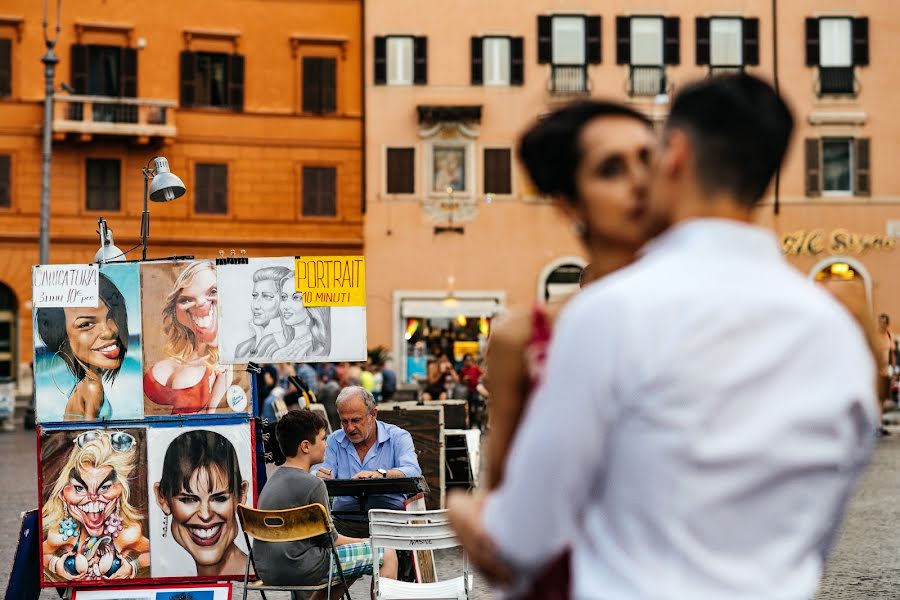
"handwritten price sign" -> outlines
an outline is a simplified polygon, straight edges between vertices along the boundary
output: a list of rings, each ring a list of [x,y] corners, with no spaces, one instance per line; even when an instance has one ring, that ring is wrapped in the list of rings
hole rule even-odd
[[[365,277],[365,258],[361,256],[311,256],[297,258],[295,266],[296,282],[296,291],[302,292],[304,305],[313,307],[322,306],[366,306]]]
[[[90,265],[42,265],[33,267],[33,307],[97,307],[99,300],[99,273],[97,264]]]

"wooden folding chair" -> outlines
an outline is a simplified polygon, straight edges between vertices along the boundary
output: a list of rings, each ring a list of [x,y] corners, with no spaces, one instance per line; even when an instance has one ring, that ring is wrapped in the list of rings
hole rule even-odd
[[[378,556],[377,548],[381,547],[408,550],[431,550],[455,547],[461,545],[449,525],[446,510],[400,511],[372,508],[369,512],[370,540],[373,556]],[[437,599],[453,599],[464,600],[468,598],[473,585],[473,578],[469,573],[467,555],[463,552],[463,575],[452,579],[427,583],[413,583],[379,577],[378,570],[373,569],[373,582],[375,598],[379,600],[420,598]]]
[[[243,600],[246,600],[248,590],[258,591],[264,600],[266,599],[265,591],[313,592],[326,589],[329,597],[332,585],[332,571],[330,566],[327,583],[303,586],[286,586],[268,585],[260,579],[253,583],[248,583],[251,563],[256,573],[256,568],[250,538],[267,542],[288,542],[305,540],[320,536],[326,536],[330,545],[331,554],[341,582],[344,586],[344,593],[346,600],[350,600],[349,591],[331,532],[332,526],[326,510],[321,504],[316,503],[305,506],[282,510],[261,510],[242,505],[238,506],[238,516],[245,538],[248,550],[248,556],[245,569]]]

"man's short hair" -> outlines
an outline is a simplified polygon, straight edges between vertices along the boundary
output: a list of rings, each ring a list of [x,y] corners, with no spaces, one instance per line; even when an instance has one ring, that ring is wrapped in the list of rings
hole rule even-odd
[[[357,385],[351,385],[342,389],[335,401],[335,403],[338,408],[343,401],[356,397],[362,398],[366,404],[367,412],[371,413],[376,407],[373,395],[364,387]]]
[[[697,178],[707,194],[729,194],[744,205],[752,206],[761,199],[774,175],[780,167],[792,133],[794,120],[789,107],[770,85],[755,77],[744,74],[711,77],[683,88],[675,98],[666,126],[669,131],[676,129],[686,131],[693,150]]]
[[[278,422],[276,426],[276,438],[285,456],[290,457],[297,456],[300,444],[305,440],[313,444],[316,438],[322,430],[327,429],[327,425],[321,414],[305,409],[294,409],[287,412]]]

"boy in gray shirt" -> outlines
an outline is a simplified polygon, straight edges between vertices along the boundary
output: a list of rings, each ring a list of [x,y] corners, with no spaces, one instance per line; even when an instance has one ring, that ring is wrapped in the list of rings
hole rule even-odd
[[[276,436],[287,461],[268,479],[258,501],[258,508],[265,510],[280,510],[318,503],[329,509],[328,497],[324,481],[309,473],[310,466],[323,462],[326,446],[326,422],[316,413],[304,409],[289,411],[276,425]],[[255,541],[253,548],[254,562],[258,576],[268,585],[313,585],[327,581],[329,576],[330,550],[327,541],[314,539],[294,542],[273,542]],[[368,540],[343,536],[332,530],[345,578],[349,581],[362,575],[372,573],[373,558]],[[396,553],[392,550],[378,549],[381,562],[380,577],[396,578],[397,564]],[[335,581],[339,580],[335,566],[332,576]]]

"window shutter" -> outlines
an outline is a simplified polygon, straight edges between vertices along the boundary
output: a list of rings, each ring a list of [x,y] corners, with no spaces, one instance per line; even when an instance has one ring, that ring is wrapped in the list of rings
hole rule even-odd
[[[484,176],[483,185],[485,194],[511,194],[511,157],[509,149],[484,149]]]
[[[630,51],[630,17],[620,16],[616,16],[616,64],[625,65],[630,64],[631,60]]]
[[[11,40],[7,38],[0,38],[0,97],[11,96]]]
[[[314,57],[304,57],[302,61],[302,70],[303,68],[302,81],[303,88],[302,95],[302,111],[308,113],[318,113],[322,112],[322,92],[321,88],[322,78],[322,63],[321,59]]]
[[[859,18],[854,18],[852,22],[852,61],[854,65],[865,66],[869,64],[869,29],[867,16]]]
[[[232,54],[227,56],[228,88],[228,105],[235,111],[243,111],[244,103],[244,86],[245,60],[243,55],[237,54]]]
[[[321,81],[322,95],[322,112],[326,114],[335,113],[337,108],[337,91],[336,87],[337,65],[336,59],[332,58],[325,58],[320,61],[320,68],[322,77]]]
[[[537,42],[538,56],[537,58],[538,64],[550,64],[552,61],[552,17],[548,16],[537,16]]]
[[[856,196],[871,196],[870,168],[870,138],[857,138],[855,142],[855,182],[854,191]]]
[[[324,179],[322,187],[324,191],[322,195],[323,201],[321,207],[323,216],[336,216],[336,168],[324,168],[321,177]]]
[[[427,37],[414,37],[414,84],[418,84],[422,85],[427,84]]]
[[[387,167],[387,185],[386,192],[389,194],[415,194],[414,165],[415,152],[413,148],[388,148],[386,153]]]
[[[678,65],[680,62],[680,37],[679,33],[680,27],[680,17],[668,17],[664,19],[663,38],[663,52],[664,64],[669,65]]]
[[[387,75],[386,38],[382,36],[376,36],[374,39],[374,82],[377,86],[386,84]]]
[[[196,102],[196,53],[188,51],[182,51],[180,55],[180,102],[181,106],[186,107],[194,106]]]
[[[483,85],[483,38],[479,37],[472,37],[470,41],[471,53],[471,85]]]
[[[120,79],[121,85],[120,95],[124,97],[133,98],[137,97],[137,51],[135,48],[123,47],[121,50],[121,57],[120,61],[121,75]]]
[[[698,17],[695,20],[695,32],[696,38],[695,47],[696,65],[701,66],[710,64],[710,18]]]
[[[227,165],[214,165],[211,169],[210,191],[212,192],[209,212],[220,214],[227,214],[227,200],[228,196],[227,175],[228,172]]]
[[[820,58],[819,35],[819,22],[817,18],[805,18],[806,42],[806,66],[818,66]]]
[[[511,59],[510,70],[510,84],[519,86],[524,85],[524,37],[514,37],[510,39],[510,55]]]
[[[197,164],[195,167],[194,198],[194,213],[206,213],[210,212],[211,204],[209,200],[211,193],[210,176],[210,167],[207,165]]]
[[[601,33],[601,16],[589,16],[585,18],[585,55],[587,64],[600,64],[602,56]]]
[[[74,44],[71,46],[70,67],[70,78],[71,84],[77,94],[86,94],[88,86],[88,50],[87,46],[79,44]]]
[[[11,159],[9,155],[0,155],[0,208],[11,208]]]
[[[759,18],[745,18],[742,22],[743,50],[743,64],[754,66],[759,65]]]
[[[805,141],[805,187],[806,195],[811,197],[820,195],[821,190],[820,163],[820,140],[817,138],[807,138]]]

